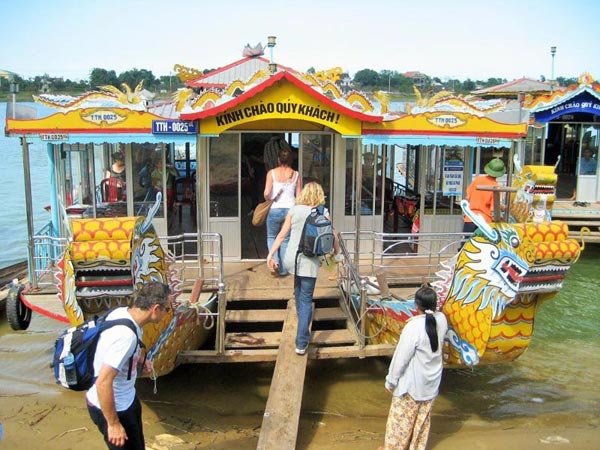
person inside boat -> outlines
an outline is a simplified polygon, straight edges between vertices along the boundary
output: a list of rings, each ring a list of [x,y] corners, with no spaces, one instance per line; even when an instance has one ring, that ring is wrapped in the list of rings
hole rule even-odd
[[[133,172],[134,180],[134,199],[137,201],[144,201],[147,195],[150,187],[151,189],[151,178],[150,174],[152,170],[152,158],[142,149],[138,149],[135,156]]]
[[[580,159],[579,166],[579,175],[595,175],[597,168],[597,161],[594,157],[593,151],[587,146],[582,148],[582,155]]]
[[[300,195],[302,187],[299,173],[291,167],[292,159],[292,152],[287,148],[281,148],[278,153],[278,166],[272,169],[266,174],[264,196],[265,200],[273,200],[266,221],[268,250],[270,251],[277,236],[281,230],[291,207],[296,203],[296,198]],[[273,276],[285,276],[289,273],[282,262],[286,252],[289,237],[285,237],[278,251],[274,253],[274,260],[279,269],[271,271]]]
[[[106,169],[105,178],[118,178],[125,181],[126,175],[125,159],[123,153],[118,151],[112,154],[113,163],[110,167]]]
[[[468,200],[470,209],[484,218],[487,223],[492,223],[493,196],[493,191],[488,191],[478,190],[478,186],[498,186],[497,178],[503,176],[506,172],[505,164],[501,158],[495,158],[486,164],[484,168],[485,175],[481,175],[475,178],[467,188],[466,200]],[[466,215],[464,218],[463,232],[473,233],[477,229],[477,225]]]
[[[151,171],[151,187],[153,192],[150,196],[153,201],[156,197],[156,193],[163,191],[162,187],[163,173],[163,165],[162,156],[157,153],[154,158],[154,165]],[[167,163],[166,174],[166,184],[167,208],[171,210],[174,203],[174,191],[175,181],[179,176],[177,169],[173,166]]]

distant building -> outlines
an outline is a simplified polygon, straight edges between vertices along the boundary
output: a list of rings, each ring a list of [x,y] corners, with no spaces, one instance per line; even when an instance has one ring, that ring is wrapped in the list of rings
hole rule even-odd
[[[494,98],[499,98],[518,99],[520,94],[531,95],[536,96],[552,92],[552,87],[550,82],[541,81],[525,78],[522,78],[505,83],[487,88],[474,90],[470,93],[485,99]],[[553,90],[557,90],[556,86]]]
[[[424,74],[418,71],[410,71],[403,74],[402,73],[403,76],[412,80],[414,85],[415,86],[420,89],[424,87],[425,87],[427,80],[428,77]]]

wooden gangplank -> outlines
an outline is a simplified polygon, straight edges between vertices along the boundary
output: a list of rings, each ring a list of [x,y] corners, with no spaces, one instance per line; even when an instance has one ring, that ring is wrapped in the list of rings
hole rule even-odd
[[[307,361],[307,355],[300,356],[295,353],[295,339],[297,327],[297,318],[295,310],[295,300],[289,300],[273,377],[265,410],[257,450],[295,450]]]

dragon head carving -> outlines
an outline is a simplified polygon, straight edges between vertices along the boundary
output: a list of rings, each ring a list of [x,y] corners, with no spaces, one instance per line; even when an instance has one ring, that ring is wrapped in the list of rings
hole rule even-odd
[[[488,224],[478,215],[471,212],[467,200],[460,203],[464,212],[478,225],[478,229],[465,244],[456,259],[447,295],[442,299],[444,312],[448,318],[449,328],[446,360],[451,365],[471,366],[478,364],[482,358],[499,360],[516,358],[526,348],[532,333],[534,314],[537,300],[549,299],[559,291],[566,273],[579,256],[580,248],[576,241],[568,238],[568,228],[560,222],[528,223],[511,224],[503,223]],[[490,357],[489,352],[496,352],[496,357]],[[498,349],[500,340],[503,347]]]

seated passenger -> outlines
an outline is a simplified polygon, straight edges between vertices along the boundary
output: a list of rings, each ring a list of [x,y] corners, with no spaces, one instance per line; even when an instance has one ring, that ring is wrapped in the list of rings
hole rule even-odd
[[[126,171],[124,155],[119,151],[114,153],[113,153],[112,157],[113,161],[112,165],[106,169],[105,178],[119,178],[125,181],[126,175]]]
[[[594,157],[592,150],[590,148],[584,147],[582,150],[582,155],[580,159],[579,166],[579,175],[595,175],[597,168],[597,161]]]

